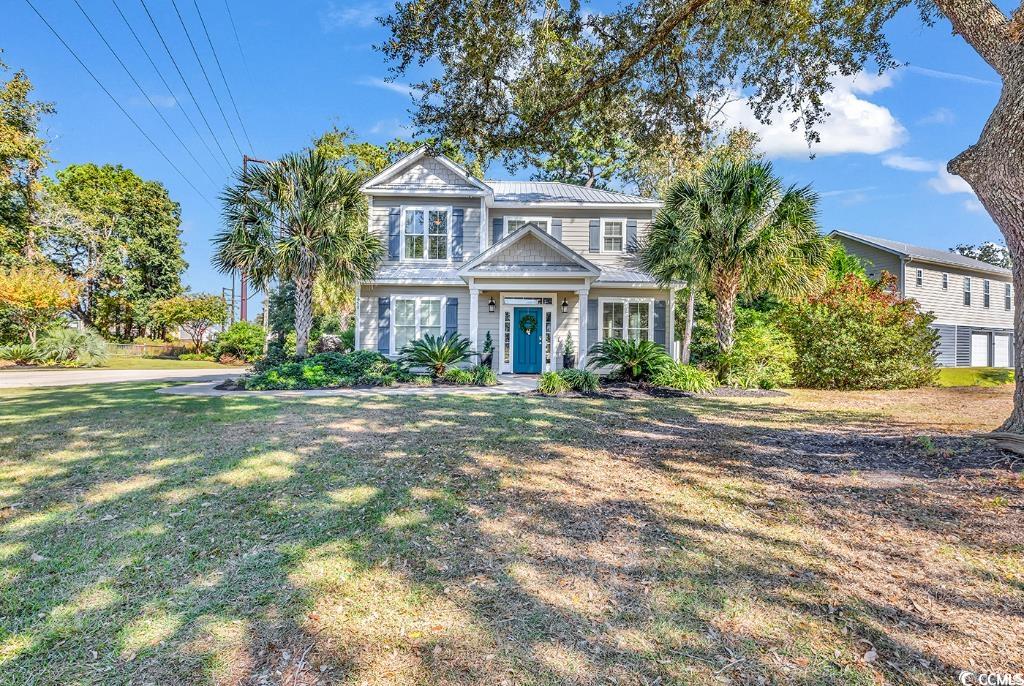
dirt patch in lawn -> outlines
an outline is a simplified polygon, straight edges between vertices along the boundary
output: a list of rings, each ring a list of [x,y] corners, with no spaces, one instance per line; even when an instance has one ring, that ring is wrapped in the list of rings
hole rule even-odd
[[[15,504],[0,520],[0,684],[134,683],[217,684],[751,684],[954,684],[959,671],[1024,672],[1024,476],[999,451],[969,433],[995,427],[1009,408],[1012,389],[941,389],[851,394],[792,391],[787,397],[679,398],[398,397],[279,399],[248,395],[211,398],[168,397],[139,388],[0,391],[0,497]]]

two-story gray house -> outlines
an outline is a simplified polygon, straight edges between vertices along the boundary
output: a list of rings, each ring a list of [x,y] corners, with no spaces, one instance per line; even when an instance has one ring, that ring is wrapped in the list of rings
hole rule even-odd
[[[944,366],[1009,367],[1014,366],[1014,314],[1012,276],[1009,270],[951,252],[912,245],[896,241],[837,230],[829,234],[841,243],[848,252],[865,260],[870,278],[878,278],[884,270],[897,278],[899,292],[905,297],[916,300],[921,311],[930,311],[936,316],[932,325],[940,335],[937,364]]]
[[[660,203],[648,198],[553,182],[483,181],[450,160],[420,148],[365,183],[362,188],[369,200],[369,229],[387,245],[387,256],[371,281],[360,284],[356,293],[356,348],[375,350],[394,358],[407,343],[429,334],[456,332],[469,338],[474,350],[480,351],[489,332],[494,346],[494,368],[500,373],[536,373],[560,368],[566,342],[571,335],[580,366],[591,344],[607,338],[648,339],[673,350],[673,291],[661,287],[634,264],[638,241],[644,236]]]

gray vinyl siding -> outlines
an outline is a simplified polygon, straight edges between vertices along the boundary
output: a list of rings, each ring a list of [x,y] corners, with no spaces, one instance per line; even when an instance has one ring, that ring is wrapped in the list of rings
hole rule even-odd
[[[636,220],[637,239],[642,241],[648,233],[652,218],[652,211],[648,209],[614,209],[598,208],[592,209],[570,208],[562,209],[546,207],[534,209],[528,208],[506,209],[491,208],[490,213],[491,218],[526,216],[548,217],[561,220],[562,242],[588,260],[598,265],[629,267],[635,260],[635,255],[627,252],[619,253],[609,253],[591,252],[590,247],[590,225],[592,220],[613,219]],[[627,227],[623,226],[625,244]]]
[[[913,261],[908,261],[906,265],[905,297],[916,299],[921,311],[934,313],[936,324],[966,325],[978,328],[1012,329],[1014,324],[1011,287],[1011,310],[1006,310],[1004,306],[1004,285],[1010,282],[1009,277],[1001,278],[997,275],[974,272],[956,267]],[[971,278],[971,306],[963,305],[963,290],[965,277]],[[983,305],[983,286],[986,279],[990,282],[990,306],[986,309]],[[942,273],[948,274],[948,289],[942,290]],[[922,270],[922,286],[916,285],[916,273],[918,269]]]
[[[888,272],[898,279],[902,277],[901,260],[899,256],[891,252],[850,239],[839,234],[832,237],[843,246],[847,253],[857,256],[863,260],[869,277],[873,279],[878,279],[884,271]]]
[[[361,288],[358,306],[360,349],[377,350],[378,336],[378,314],[379,298],[387,296],[431,296],[445,298],[458,298],[458,320],[457,331],[464,336],[469,337],[469,289],[452,286],[437,287],[425,286],[369,286],[365,285]],[[446,310],[445,300],[442,304],[442,312]],[[392,303],[391,316],[394,317],[394,307]],[[482,310],[486,312],[486,305]]]
[[[458,266],[473,258],[480,252],[480,230],[481,212],[480,199],[460,197],[444,198],[427,198],[411,196],[372,196],[369,216],[369,230],[380,238],[384,245],[387,246],[389,231],[389,212],[391,208],[409,206],[421,207],[462,208],[464,212],[463,229],[463,260],[458,262],[452,261],[451,236],[449,242],[449,265]],[[444,261],[424,261],[406,260],[403,264],[413,265],[418,264],[433,268],[446,265]],[[395,264],[400,261],[385,257],[384,264]]]
[[[957,366],[956,353],[956,327],[952,325],[940,325],[931,326],[939,335],[939,343],[936,349],[936,365],[947,367]]]

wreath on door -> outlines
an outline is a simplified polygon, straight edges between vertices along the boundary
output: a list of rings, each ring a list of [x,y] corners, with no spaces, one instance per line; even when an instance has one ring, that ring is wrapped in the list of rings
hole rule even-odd
[[[531,314],[527,314],[520,319],[519,326],[523,333],[528,336],[532,334],[534,330],[536,330],[538,322],[535,316]]]

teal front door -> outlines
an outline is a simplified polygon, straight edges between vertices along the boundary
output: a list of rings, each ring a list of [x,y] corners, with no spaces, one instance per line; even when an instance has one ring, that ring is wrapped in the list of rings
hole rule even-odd
[[[515,307],[514,311],[513,342],[513,372],[534,374],[540,373],[542,366],[541,324],[542,318],[542,309],[538,307]]]

